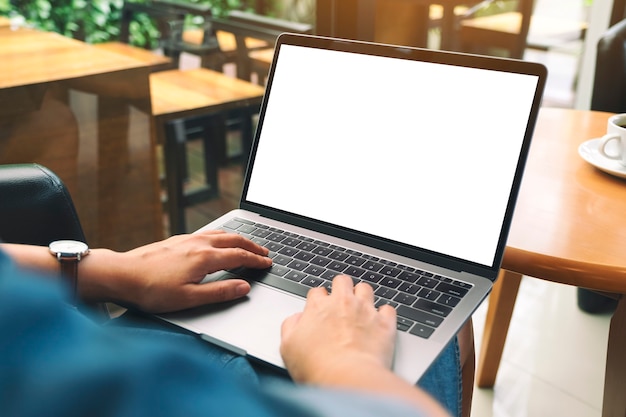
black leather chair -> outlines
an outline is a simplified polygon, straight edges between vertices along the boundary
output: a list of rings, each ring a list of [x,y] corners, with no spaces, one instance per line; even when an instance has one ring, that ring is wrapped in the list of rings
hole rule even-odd
[[[0,240],[9,243],[27,244],[41,246],[48,246],[51,241],[66,239],[87,242],[77,213],[69,192],[59,177],[47,168],[34,164],[0,165]],[[99,319],[107,319],[108,311],[104,304],[86,306],[92,309],[97,313]]]
[[[616,113],[626,113],[626,19],[609,28],[598,41],[594,82],[592,92],[591,109]],[[590,313],[598,313],[612,311],[616,306],[618,301],[586,289],[579,288],[577,292],[577,302],[580,309]]]
[[[71,197],[64,184],[52,171],[38,164],[0,165],[0,239],[5,242],[46,246],[52,241],[63,239],[78,240],[87,242]]]
[[[592,93],[591,109],[594,110],[622,113],[626,112],[626,19],[618,23],[608,29],[598,42],[597,49],[595,75]]]

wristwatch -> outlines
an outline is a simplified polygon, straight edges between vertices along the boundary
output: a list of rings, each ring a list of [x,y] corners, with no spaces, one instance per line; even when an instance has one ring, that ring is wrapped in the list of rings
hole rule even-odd
[[[73,298],[76,298],[78,271],[78,264],[83,257],[89,254],[89,249],[86,243],[72,240],[59,240],[49,244],[50,253],[60,262],[62,275],[68,282],[72,291]]]

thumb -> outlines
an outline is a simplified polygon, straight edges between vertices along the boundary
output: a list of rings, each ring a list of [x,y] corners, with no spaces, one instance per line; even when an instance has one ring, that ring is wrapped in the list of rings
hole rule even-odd
[[[281,339],[283,340],[287,339],[292,332],[295,328],[300,320],[302,313],[298,312],[286,318],[283,322],[281,328]]]

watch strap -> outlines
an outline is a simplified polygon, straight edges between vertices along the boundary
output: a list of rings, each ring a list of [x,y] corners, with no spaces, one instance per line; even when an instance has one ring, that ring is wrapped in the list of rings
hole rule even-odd
[[[69,285],[71,292],[71,300],[74,304],[77,299],[78,264],[84,256],[88,255],[90,251],[88,247],[84,242],[72,240],[59,240],[49,243],[49,252],[57,259],[60,264],[60,277]]]
[[[75,300],[77,296],[78,265],[79,259],[67,259],[60,257],[58,257],[61,268],[61,273],[63,277],[68,283],[70,287],[71,291],[72,299]]]

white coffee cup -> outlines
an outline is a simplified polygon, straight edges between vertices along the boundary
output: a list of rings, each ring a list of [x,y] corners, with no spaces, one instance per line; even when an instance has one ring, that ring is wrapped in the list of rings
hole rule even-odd
[[[602,155],[610,159],[619,160],[622,165],[626,167],[626,114],[618,114],[609,118],[607,128],[607,134],[602,137],[599,146],[599,150]],[[618,145],[617,152],[608,153],[606,149],[608,144],[613,141],[616,141]]]

